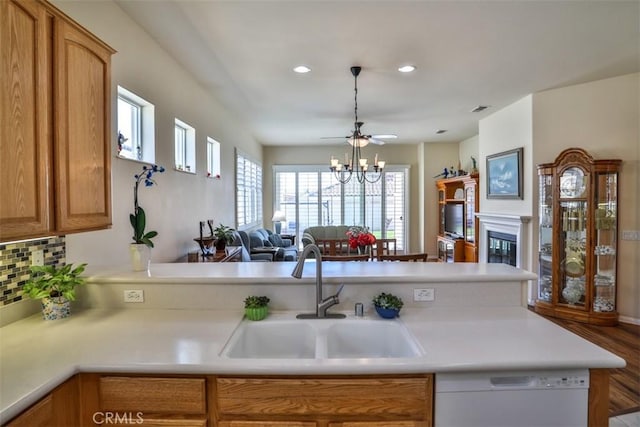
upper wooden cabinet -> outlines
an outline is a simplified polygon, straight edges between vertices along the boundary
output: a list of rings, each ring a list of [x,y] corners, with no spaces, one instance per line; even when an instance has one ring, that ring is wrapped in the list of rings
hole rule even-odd
[[[111,224],[110,125],[111,102],[110,61],[113,50],[48,3],[34,0],[8,0],[0,2],[0,70],[3,77],[0,81],[0,115],[3,121],[0,132],[0,241],[107,228]]]

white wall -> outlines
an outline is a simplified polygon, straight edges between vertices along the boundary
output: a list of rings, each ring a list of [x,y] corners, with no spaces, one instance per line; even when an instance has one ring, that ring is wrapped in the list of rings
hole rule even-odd
[[[532,166],[533,153],[532,146],[532,96],[530,95],[479,121],[478,168],[480,172],[480,212],[504,213],[524,215],[531,215],[532,209],[532,189],[534,172]],[[486,199],[486,156],[517,148],[523,147],[523,196],[523,200]]]
[[[134,174],[141,170],[141,163],[116,158],[116,86],[123,86],[154,104],[156,115],[156,163],[167,167],[167,172],[156,176],[157,186],[139,189],[140,204],[147,212],[147,230],[156,230],[160,234],[154,239],[153,262],[175,261],[198,248],[193,238],[198,236],[198,222],[209,218],[235,227],[234,147],[238,147],[256,159],[262,159],[261,146],[243,129],[247,128],[223,107],[178,63],[112,1],[71,1],[53,0],[56,6],[118,51],[112,58],[112,201],[113,225],[110,230],[67,235],[67,261],[72,262],[87,262],[92,265],[128,264],[128,245],[131,241],[132,230],[128,216],[133,210],[133,194]],[[175,116],[184,120],[196,129],[197,175],[174,171],[173,129]],[[206,136],[210,136],[221,142],[222,171],[220,180],[206,178]]]
[[[423,143],[423,150],[421,160],[424,166],[424,191],[424,235],[425,249],[427,253],[437,255],[438,218],[438,198],[436,186],[436,176],[442,173],[444,168],[457,167],[459,160],[459,144],[443,143]]]
[[[461,168],[469,173],[471,173],[473,169],[473,165],[472,156],[476,161],[476,168],[479,169],[479,134],[460,142],[459,145],[459,156],[461,164]]]

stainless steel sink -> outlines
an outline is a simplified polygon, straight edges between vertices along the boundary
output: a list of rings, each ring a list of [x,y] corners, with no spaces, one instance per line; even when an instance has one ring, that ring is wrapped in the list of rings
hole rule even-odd
[[[243,320],[234,332],[221,353],[222,357],[256,359],[326,359],[349,358],[407,358],[420,357],[423,353],[419,345],[400,320],[370,319],[273,319],[270,318],[257,322]]]

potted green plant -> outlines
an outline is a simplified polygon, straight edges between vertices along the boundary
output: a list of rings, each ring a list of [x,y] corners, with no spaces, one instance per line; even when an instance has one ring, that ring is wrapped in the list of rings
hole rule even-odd
[[[30,267],[31,276],[28,282],[23,286],[24,294],[34,299],[41,299],[43,310],[43,316],[45,320],[54,320],[70,316],[70,301],[75,300],[75,286],[82,285],[86,280],[80,276],[84,271],[86,264],[84,263],[74,268],[71,263],[60,267],[55,265],[35,266]]]
[[[250,320],[256,321],[264,319],[268,314],[268,304],[271,300],[265,296],[249,296],[244,300],[245,312],[245,316]]]
[[[213,234],[216,238],[216,250],[220,251],[224,250],[227,245],[231,244],[234,240],[234,229],[221,223],[213,230]]]
[[[404,304],[401,298],[392,294],[388,294],[383,292],[374,297],[372,301],[377,312],[381,317],[386,318],[394,318],[398,316],[400,310]]]

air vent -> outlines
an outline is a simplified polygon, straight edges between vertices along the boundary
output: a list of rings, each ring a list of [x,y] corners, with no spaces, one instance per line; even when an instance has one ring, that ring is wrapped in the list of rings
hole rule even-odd
[[[436,134],[442,134],[446,132],[447,132],[447,130],[441,129],[440,129],[436,131]]]
[[[478,106],[472,109],[471,112],[474,113],[480,112],[485,110],[485,109],[489,108],[489,106],[479,105]]]

